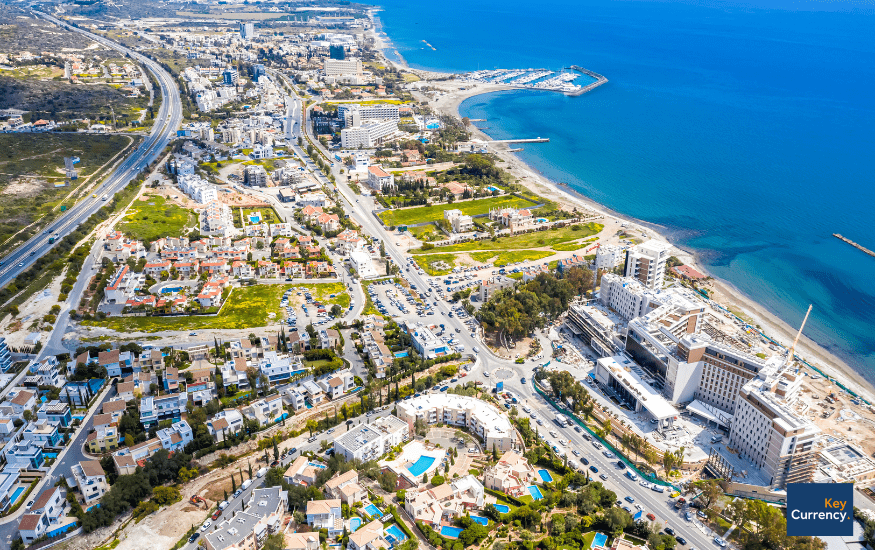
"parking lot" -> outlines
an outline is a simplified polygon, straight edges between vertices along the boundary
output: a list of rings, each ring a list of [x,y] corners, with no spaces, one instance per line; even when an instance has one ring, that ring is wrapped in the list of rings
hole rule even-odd
[[[402,285],[391,280],[385,280],[368,285],[368,292],[374,305],[381,314],[397,317],[415,312],[418,316],[434,315],[433,306],[414,297],[413,293]]]

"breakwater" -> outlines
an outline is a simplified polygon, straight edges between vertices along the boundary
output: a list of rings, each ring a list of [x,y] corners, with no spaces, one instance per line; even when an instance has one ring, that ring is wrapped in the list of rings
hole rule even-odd
[[[837,233],[834,233],[833,236],[860,250],[865,253],[871,256],[875,257],[875,252]]]
[[[578,96],[588,92],[608,82],[608,79],[604,76],[600,74],[582,67],[573,65],[568,68],[587,75],[596,79],[596,82],[583,87],[578,90],[571,92],[566,92],[566,95],[571,96]]]

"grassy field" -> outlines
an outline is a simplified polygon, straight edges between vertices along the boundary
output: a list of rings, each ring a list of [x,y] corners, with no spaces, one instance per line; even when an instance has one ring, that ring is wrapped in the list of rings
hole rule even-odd
[[[267,326],[270,313],[275,313],[274,319],[278,320],[284,317],[280,307],[280,300],[285,290],[292,287],[309,287],[315,299],[324,300],[328,303],[337,303],[343,307],[349,307],[350,300],[341,283],[316,283],[297,285],[258,285],[234,289],[218,316],[157,317],[112,317],[102,321],[83,321],[84,325],[105,327],[121,332],[134,332],[182,331],[212,329],[243,329]],[[329,294],[336,294],[335,299],[328,300]]]
[[[527,200],[512,196],[505,196],[456,202],[450,205],[423,206],[396,210],[388,210],[380,213],[380,217],[387,226],[407,225],[439,220],[443,218],[445,209],[460,209],[464,214],[471,215],[487,214],[492,208],[502,208],[506,207],[523,208],[536,204]]]
[[[186,233],[183,229],[196,225],[196,217],[193,211],[177,206],[162,196],[158,195],[143,195],[147,200],[136,200],[128,211],[119,225],[118,229],[133,238],[147,242],[154,241],[162,237],[179,237]]]
[[[597,234],[604,228],[602,224],[592,222],[585,225],[580,225],[578,230],[574,230],[570,226],[554,229],[498,238],[494,241],[490,240],[474,241],[444,246],[426,251],[419,249],[410,250],[410,254],[420,254],[438,251],[442,253],[474,251],[481,250],[494,250],[498,251],[507,250],[545,247],[577,240]]]
[[[417,256],[413,256],[414,261],[428,274],[434,276],[440,276],[448,274],[456,264],[455,263],[456,256],[453,254],[429,254],[431,255]],[[432,263],[438,262],[443,261],[448,265],[448,269],[437,269],[432,266]]]
[[[554,255],[554,253],[549,251],[541,251],[537,250],[529,251],[516,251],[496,252],[491,251],[487,252],[474,252],[469,255],[478,262],[487,263],[492,263],[497,267],[503,267],[511,263],[522,261],[531,261],[543,259]]]
[[[556,251],[573,251],[581,249],[586,247],[588,243],[574,242],[569,242],[565,243],[558,243],[551,246],[552,249]]]
[[[96,135],[57,133],[35,133],[23,134],[0,134],[0,193],[4,197],[0,201],[0,243],[9,250],[14,243],[6,240],[13,234],[38,219],[59,214],[61,205],[72,206],[74,201],[70,195],[76,186],[132,143],[137,145],[141,138],[117,135]],[[72,186],[55,188],[54,184],[65,182],[64,156],[77,156],[82,160],[76,166],[80,179],[71,181]],[[22,237],[26,238],[31,235],[22,233]]]
[[[421,241],[429,242],[434,241],[446,240],[447,238],[445,234],[433,225],[424,225],[426,226],[421,226],[409,228],[409,232],[415,237]]]
[[[314,300],[327,304],[337,304],[345,309],[349,307],[351,299],[343,284],[339,282],[333,283],[314,283],[287,285],[296,288],[306,288],[311,294]],[[334,298],[329,297],[333,294]]]

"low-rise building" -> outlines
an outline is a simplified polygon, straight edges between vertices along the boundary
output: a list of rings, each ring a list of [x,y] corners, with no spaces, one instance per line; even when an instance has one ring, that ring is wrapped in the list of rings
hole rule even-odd
[[[430,489],[408,490],[405,496],[405,509],[414,520],[433,526],[440,525],[442,518],[447,517],[451,520],[463,516],[467,513],[484,505],[485,492],[482,484],[472,474],[457,479],[450,483],[446,483]]]
[[[216,442],[223,442],[227,436],[238,433],[242,430],[244,425],[243,416],[237,409],[227,409],[216,414],[212,419],[207,422],[207,427],[210,434]]]
[[[206,550],[256,550],[261,547],[268,536],[280,531],[282,527],[282,520],[288,506],[288,494],[279,487],[255,489],[243,510],[237,511],[229,517],[225,517],[212,531],[204,535],[203,539]]]
[[[27,514],[23,515],[19,525],[19,532],[25,545],[29,545],[44,536],[51,537],[56,536],[76,526],[75,518],[66,518],[66,512],[68,508],[68,504],[59,487],[51,487],[46,489],[36,498]]]
[[[412,431],[416,419],[420,419],[429,424],[441,423],[451,426],[464,426],[480,438],[487,450],[496,449],[500,452],[512,451],[516,442],[515,431],[507,417],[493,405],[473,397],[462,396],[441,392],[433,394],[427,394],[404,401],[399,402],[396,406],[399,418],[407,423]]]
[[[180,452],[184,450],[185,446],[193,440],[193,433],[191,428],[185,420],[181,420],[164,429],[156,431],[156,437],[160,440],[162,447],[172,452]]]
[[[82,495],[86,506],[90,505],[101,498],[109,489],[106,479],[106,475],[99,461],[95,460],[89,460],[87,461],[82,461],[72,467],[71,472]]]
[[[324,484],[326,494],[332,498],[337,499],[351,507],[354,502],[362,502],[367,496],[367,492],[359,483],[358,471],[350,470],[342,474],[338,473]]]
[[[344,528],[344,523],[341,511],[341,499],[328,499],[326,500],[312,500],[307,502],[306,514],[307,518],[307,524],[317,530],[326,529],[330,537],[336,536],[342,532]]]
[[[366,461],[378,458],[394,447],[408,440],[412,427],[406,422],[394,416],[390,415],[385,417],[379,418],[369,424],[361,424],[334,439],[334,447],[335,453],[343,456],[348,460]]]
[[[86,446],[91,454],[101,454],[113,451],[117,449],[119,445],[118,429],[114,426],[101,427],[90,433],[86,438]]]
[[[167,419],[174,421],[178,421],[181,417],[188,399],[187,392],[183,391],[179,393],[158,397],[149,396],[142,399],[140,407],[140,422],[147,428],[157,425],[159,421]]]
[[[486,489],[499,491],[515,497],[527,494],[527,487],[538,481],[535,470],[521,453],[510,451],[501,456],[497,464],[485,470],[484,480]]]

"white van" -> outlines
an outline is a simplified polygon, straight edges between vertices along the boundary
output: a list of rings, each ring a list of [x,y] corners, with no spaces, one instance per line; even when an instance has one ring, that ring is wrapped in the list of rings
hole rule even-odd
[[[261,478],[265,476],[268,471],[268,469],[269,468],[265,467],[259,470],[256,475],[259,478]]]
[[[242,485],[242,489],[245,490],[249,488],[252,484],[254,482],[250,479],[251,480],[246,480]]]

